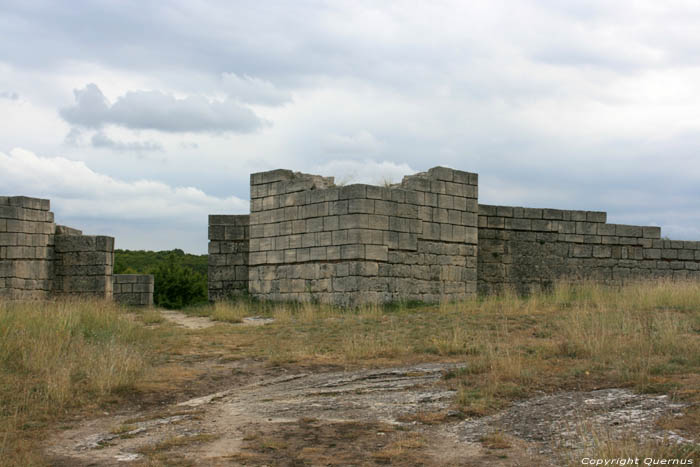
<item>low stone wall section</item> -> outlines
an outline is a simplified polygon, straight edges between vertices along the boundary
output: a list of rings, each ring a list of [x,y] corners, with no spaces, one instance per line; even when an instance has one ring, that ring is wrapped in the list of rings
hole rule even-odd
[[[446,299],[463,299],[476,293],[478,180],[476,174],[438,167],[427,172],[405,177],[401,184],[383,187],[359,184],[335,186],[332,178],[280,170],[251,174],[251,199],[249,273],[249,292],[256,297],[269,300],[318,301],[340,305],[407,300],[434,302]]]
[[[608,224],[605,212],[528,208],[504,206],[479,205],[479,220],[478,287],[480,293],[494,293],[508,286],[521,293],[550,288],[556,280],[581,281],[585,280],[618,285],[637,280],[663,278],[678,280],[700,279],[700,242],[662,240],[660,227]]]
[[[114,260],[114,238],[106,236],[64,235],[55,235],[55,263],[54,294],[58,296],[90,296],[98,298],[112,299],[113,291],[112,275]]]
[[[250,215],[209,215],[208,272],[208,292],[210,301],[222,300],[246,294],[248,290],[248,265],[250,232],[249,225]]]
[[[126,305],[135,306],[153,306],[154,282],[154,276],[143,274],[117,274],[112,276],[112,280],[113,298],[115,302]]]

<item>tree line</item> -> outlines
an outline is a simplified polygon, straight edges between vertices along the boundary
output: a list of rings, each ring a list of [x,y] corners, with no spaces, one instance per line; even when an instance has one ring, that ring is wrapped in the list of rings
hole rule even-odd
[[[179,308],[208,301],[207,282],[208,256],[189,254],[180,249],[164,251],[125,250],[117,249],[115,255],[114,274],[152,274],[154,278],[154,303],[158,306],[171,309]]]

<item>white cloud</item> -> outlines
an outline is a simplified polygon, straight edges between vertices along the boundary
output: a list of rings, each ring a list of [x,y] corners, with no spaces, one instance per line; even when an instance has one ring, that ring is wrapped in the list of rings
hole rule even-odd
[[[242,106],[231,100],[211,101],[201,96],[191,96],[180,99],[159,91],[130,91],[118,98],[114,104],[110,103],[95,83],[89,83],[84,88],[74,90],[76,105],[61,109],[60,114],[68,123],[90,128],[99,128],[107,124],[113,124],[133,129],[152,129],[167,132],[251,132],[263,126],[263,122],[249,108]]]
[[[91,170],[85,163],[60,157],[42,157],[23,149],[15,148],[7,154],[0,152],[0,184],[7,195],[20,195],[49,198],[56,213],[58,223],[62,222],[61,216],[72,218],[103,219],[118,225],[125,221],[154,221],[164,224],[172,224],[173,228],[184,225],[199,226],[206,225],[206,215],[217,213],[248,213],[249,201],[234,197],[221,198],[208,195],[201,190],[193,187],[174,187],[156,180],[123,181]]]
[[[379,185],[383,185],[385,182],[396,183],[400,182],[405,175],[409,175],[418,172],[406,164],[399,164],[389,161],[377,161],[370,159],[363,160],[332,160],[315,166],[311,169],[313,173],[329,176],[334,176],[337,183],[362,183]]]
[[[373,134],[366,130],[363,130],[356,133],[348,135],[333,134],[326,137],[323,143],[323,149],[330,153],[361,154],[365,155],[375,153],[380,149],[380,143]]]

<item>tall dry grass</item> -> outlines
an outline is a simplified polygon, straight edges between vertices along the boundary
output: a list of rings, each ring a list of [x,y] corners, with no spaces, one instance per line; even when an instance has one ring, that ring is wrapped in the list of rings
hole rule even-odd
[[[146,358],[147,335],[143,327],[124,316],[118,306],[111,302],[76,300],[72,301],[16,303],[0,301],[0,462],[19,462],[32,464],[32,455],[18,448],[27,430],[38,429],[68,409],[97,401],[113,392],[130,388],[148,366]]]
[[[468,339],[475,343],[473,355],[466,357],[467,368],[463,372],[459,400],[469,412],[485,413],[499,406],[498,402],[525,394],[538,386],[587,387],[586,379],[595,379],[599,384],[633,386],[640,390],[665,390],[682,383],[683,375],[696,375],[700,369],[700,284],[695,282],[661,282],[632,283],[623,287],[614,287],[591,283],[576,284],[560,283],[549,293],[538,293],[524,298],[508,292],[499,296],[487,297],[475,307],[470,304],[463,309],[463,317],[490,314],[492,321],[472,328]],[[449,342],[449,348],[458,348],[458,342]],[[689,392],[700,396],[695,389],[686,388]]]

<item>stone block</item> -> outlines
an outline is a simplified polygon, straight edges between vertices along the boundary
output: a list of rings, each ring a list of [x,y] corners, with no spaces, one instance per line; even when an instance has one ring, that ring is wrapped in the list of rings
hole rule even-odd
[[[677,259],[678,255],[678,250],[667,248],[665,248],[661,250],[661,258],[664,259]]]
[[[599,223],[605,223],[607,220],[607,213],[605,212],[593,211],[587,211],[586,214],[586,221],[590,222]]]
[[[365,245],[351,244],[346,245],[341,245],[340,248],[341,259],[345,260],[348,259],[365,259]]]
[[[531,220],[532,230],[537,231],[549,232],[554,230],[554,225],[552,221],[548,220],[533,219]]]
[[[447,194],[446,182],[437,180],[431,180],[430,183],[430,192],[438,194]]]
[[[398,204],[392,201],[376,200],[374,203],[374,212],[379,215],[394,216],[398,215]]]
[[[418,218],[418,208],[416,205],[406,204],[397,204],[397,216],[407,218],[414,219]]]
[[[343,215],[348,214],[348,204],[349,204],[348,200],[339,200],[337,201],[333,201],[329,202],[329,215]]]
[[[572,245],[571,250],[571,256],[577,258],[588,257],[592,257],[592,246],[588,245],[582,245],[576,244],[578,245]]]
[[[406,191],[405,194],[405,203],[410,204],[418,205],[419,204],[423,204],[424,200],[424,194],[423,192],[415,191]]]
[[[481,216],[494,216],[492,217],[498,216],[498,207],[496,206],[480,204],[478,206],[478,214]]]
[[[528,219],[520,218],[508,218],[504,220],[504,228],[508,229],[517,230],[532,230],[532,220]]]
[[[417,248],[417,237],[415,234],[407,233],[398,233],[398,248],[402,250],[410,250],[415,251]]]
[[[326,251],[326,247],[317,247],[313,248],[310,248],[310,260],[313,261],[318,260],[316,261],[321,260],[325,261],[327,258]]]
[[[444,167],[438,167],[440,166],[431,168],[428,172],[428,176],[435,179],[445,181],[452,182],[454,178],[454,170]]]
[[[389,230],[400,232],[409,232],[409,226],[408,219],[404,218],[396,217],[389,217]]]
[[[337,231],[333,231],[332,234],[332,244],[335,245],[340,245],[349,243],[348,240],[348,230],[339,230]]]
[[[576,234],[583,235],[596,235],[598,231],[597,224],[590,222],[576,222]]]
[[[320,217],[316,218],[308,219],[306,221],[306,232],[320,232],[324,230],[324,219]]]
[[[339,200],[352,199],[363,199],[367,198],[366,185],[356,184],[340,187],[339,196]]]
[[[681,249],[679,250],[678,251],[678,259],[681,260],[694,260],[694,250],[685,249]]]
[[[661,235],[661,228],[659,227],[642,227],[642,235],[644,238],[655,239],[660,239]]]
[[[326,259],[330,261],[336,260],[340,260],[341,258],[340,251],[340,247],[338,246],[328,246],[326,249]]]
[[[365,257],[367,260],[380,261],[388,261],[388,248],[383,245],[365,245]],[[342,251],[341,256],[342,258]]]
[[[374,214],[368,216],[368,226],[370,229],[381,230],[389,230],[389,216],[383,215],[378,215]]]
[[[432,208],[432,215],[431,217],[433,222],[450,223],[449,210],[441,208]]]
[[[543,211],[542,209],[532,208],[522,208],[522,217],[530,219],[542,219]]]
[[[462,212],[462,220],[461,224],[467,227],[476,227],[478,224],[478,216],[476,213],[472,212]]]
[[[405,176],[401,184],[404,189],[409,190],[413,190],[417,191],[426,192],[430,191],[430,180],[419,176]],[[404,200],[399,201],[404,203]]]
[[[362,228],[369,228],[369,216],[366,214],[348,214],[339,216],[339,229]]]
[[[454,209],[454,197],[449,194],[446,195],[440,194],[438,196],[438,207],[442,208],[443,209]]]
[[[505,228],[505,219],[501,217],[487,217],[487,227],[490,228],[496,228],[501,229]]]
[[[624,225],[616,224],[616,235],[620,237],[642,237],[642,227],[628,225]]]
[[[496,209],[496,216],[503,217],[513,217],[513,207],[505,206],[497,206]]]
[[[564,213],[562,210],[554,209],[543,209],[542,211],[543,219],[552,220],[564,220]]]

